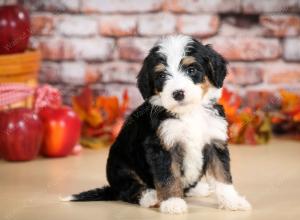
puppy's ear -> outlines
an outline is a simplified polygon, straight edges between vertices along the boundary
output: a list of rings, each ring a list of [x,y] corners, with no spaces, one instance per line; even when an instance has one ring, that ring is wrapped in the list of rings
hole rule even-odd
[[[207,52],[205,59],[207,63],[209,71],[207,74],[207,76],[211,82],[215,87],[220,88],[223,86],[223,82],[225,78],[227,73],[227,69],[226,64],[227,66],[227,61],[217,52],[209,45],[205,45]]]
[[[148,99],[152,95],[152,91],[151,74],[152,70],[150,66],[150,55],[148,55],[145,59],[143,63],[143,65],[137,77],[137,85],[140,92],[144,100]]]

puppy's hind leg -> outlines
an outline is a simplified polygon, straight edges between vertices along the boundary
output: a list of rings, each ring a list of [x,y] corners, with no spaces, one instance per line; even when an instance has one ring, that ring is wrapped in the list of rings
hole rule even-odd
[[[112,187],[117,193],[118,200],[134,204],[139,204],[141,198],[144,191],[146,191],[147,187],[140,177],[132,170],[123,165],[123,167],[122,168],[118,167],[117,171],[113,173],[114,172],[108,172],[108,178],[109,182]]]
[[[215,191],[219,205],[219,208],[231,210],[250,210],[251,206],[247,200],[243,197],[238,194],[234,187],[232,183],[232,179],[230,171],[230,161],[228,147],[224,144],[223,146],[212,144],[206,146],[203,152],[205,161],[204,166],[204,170],[209,177],[210,177],[210,181],[215,189]]]

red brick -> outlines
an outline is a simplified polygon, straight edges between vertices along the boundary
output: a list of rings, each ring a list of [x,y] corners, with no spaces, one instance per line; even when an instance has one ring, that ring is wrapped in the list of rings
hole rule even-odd
[[[136,35],[137,31],[137,17],[128,15],[127,16],[117,15],[110,15],[108,16],[101,16],[99,24],[100,34],[104,36],[111,36],[116,37],[127,36],[131,36]]]
[[[32,14],[31,17],[31,31],[33,35],[52,35],[54,31],[55,25],[54,16],[50,14]]]
[[[298,63],[291,63],[277,62],[273,62],[271,63],[267,63],[261,64],[261,68],[264,73],[265,77],[265,82],[271,84],[283,84],[285,83],[290,85],[291,84],[295,84],[300,83],[300,64]]]
[[[85,69],[85,83],[89,83],[87,84],[93,83],[100,82],[101,76],[99,69],[99,64],[88,64]]]
[[[242,3],[242,9],[244,13],[251,13],[255,14],[264,13],[269,13],[273,12],[280,13],[295,12],[299,11],[300,7],[300,3],[299,0],[261,0],[257,1],[249,0],[243,0]]]
[[[210,15],[183,15],[178,17],[177,26],[177,28],[179,32],[184,34],[202,37],[205,37],[213,35],[218,31],[219,23],[219,18],[218,16]]]
[[[166,0],[165,7],[166,10],[170,10],[174,12],[180,13],[184,13],[186,12],[190,13],[207,12],[239,12],[240,10],[240,0]]]
[[[90,36],[96,35],[98,32],[97,21],[91,17],[85,16],[71,16],[67,15],[69,16],[61,16],[59,20],[58,26],[58,30],[60,34],[67,36],[77,36],[81,37]]]
[[[218,32],[218,35],[225,36],[238,37],[236,36],[243,37],[252,37],[263,36],[263,28],[258,23],[256,19],[251,16],[237,15],[225,15],[227,16],[222,16],[222,22],[220,28]]]
[[[35,0],[26,0],[24,1],[23,1],[26,7],[33,11],[43,11],[62,12],[79,12],[80,0]]]
[[[163,0],[149,0],[145,1],[135,0],[126,0],[128,1],[120,0],[86,0],[82,1],[82,10],[89,13],[93,12],[110,13],[120,12],[124,13],[143,12],[159,11],[162,7]]]
[[[60,76],[61,68],[60,64],[53,62],[43,62],[41,66],[41,68],[39,76],[39,81],[43,83],[60,83]]]
[[[287,15],[265,15],[260,17],[260,24],[264,27],[265,35],[268,36],[282,37],[287,36],[295,36],[299,34],[300,32],[300,18],[299,16]]]
[[[278,39],[268,39],[260,38],[246,37],[242,38],[242,37],[237,38],[219,37],[214,38],[205,40],[205,44],[206,43],[212,44],[213,48],[215,49],[226,58],[229,60],[256,61],[254,60],[272,60],[278,58],[281,54],[281,46]]]
[[[263,80],[263,75],[262,71],[257,65],[250,63],[251,64],[245,63],[235,63],[233,62],[228,65],[228,75],[225,80],[226,83],[228,83],[243,86],[258,84],[262,82]]]
[[[56,37],[54,38],[40,38],[38,39],[39,47],[41,51],[43,59],[50,60],[64,60],[73,59],[74,57],[74,53],[72,45],[67,41],[61,38]]]
[[[124,60],[133,61],[142,61],[146,56],[148,52],[152,47],[157,40],[158,39],[150,38],[121,38],[120,40],[119,38],[117,45],[118,45],[119,53],[120,58]]]
[[[106,61],[112,59],[114,54],[114,49],[115,45],[113,39],[105,38],[90,38],[86,39],[78,38],[76,39],[70,39],[69,41],[71,44],[73,48],[74,54],[74,58],[77,59],[82,59],[90,61]]]
[[[300,39],[298,38],[289,38],[291,39],[286,39],[284,42],[284,59],[290,61],[300,61]]]
[[[252,37],[263,36],[263,32],[262,27],[258,25],[254,25],[250,27],[240,27],[226,23],[222,22],[221,26],[218,32],[219,37],[220,36],[233,37]]]
[[[171,34],[175,32],[176,24],[176,20],[174,16],[168,13],[157,13],[155,14],[151,14],[140,16],[138,22],[138,33],[141,35],[147,36],[158,35],[162,35]]]
[[[136,77],[141,67],[141,63],[130,63],[118,61],[114,62],[104,63],[99,66],[99,70],[101,77],[101,82],[106,83],[118,83],[116,82],[123,83],[136,83]]]

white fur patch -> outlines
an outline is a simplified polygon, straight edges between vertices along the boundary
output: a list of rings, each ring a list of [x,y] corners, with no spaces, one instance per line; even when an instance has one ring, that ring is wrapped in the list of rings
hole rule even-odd
[[[199,105],[185,114],[179,115],[179,119],[168,119],[162,122],[158,130],[163,143],[165,148],[172,148],[176,143],[180,143],[184,149],[184,156],[183,163],[184,175],[182,179],[183,186],[186,187],[196,182],[202,169],[203,161],[202,151],[203,147],[213,139],[225,141],[227,140],[227,122],[223,118],[218,116],[213,112],[209,109]]]
[[[186,202],[182,199],[177,197],[173,197],[161,202],[160,206],[160,210],[162,213],[175,214],[181,214],[187,212],[188,208]]]
[[[165,55],[167,59],[167,67],[168,72],[173,73],[171,74],[178,72],[178,68],[181,60],[184,55],[185,57],[185,50],[188,43],[192,42],[192,41],[191,37],[183,35],[175,35],[173,36],[168,36],[164,38],[163,38],[158,42],[159,48],[160,46],[159,52]]]
[[[219,208],[231,210],[235,211],[237,210],[241,210],[245,211],[247,210],[251,210],[251,206],[249,202],[243,197],[239,195],[232,184],[225,184],[220,182],[216,182],[216,186],[215,184],[216,190],[216,195],[218,200],[219,206]]]
[[[142,196],[139,202],[140,206],[147,208],[154,206],[158,203],[157,194],[156,190],[150,189],[145,190],[142,194]]]
[[[200,182],[198,182],[196,186],[190,189],[186,194],[186,196],[196,196],[196,197],[198,196],[205,197],[210,195],[213,191],[210,187],[208,183]]]
[[[71,201],[75,199],[74,196],[70,195],[72,196],[60,197],[59,196],[60,201],[65,202]]]

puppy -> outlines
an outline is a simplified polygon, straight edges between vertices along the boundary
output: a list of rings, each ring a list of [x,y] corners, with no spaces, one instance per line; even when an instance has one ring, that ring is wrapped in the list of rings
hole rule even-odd
[[[110,201],[119,200],[147,207],[160,206],[160,212],[174,214],[187,212],[187,205],[183,197],[188,196],[208,195],[210,190],[214,190],[220,208],[232,210],[247,210],[252,209],[247,200],[239,195],[232,184],[232,177],[230,171],[230,159],[227,144],[227,124],[223,108],[217,101],[221,94],[222,85],[227,72],[225,59],[208,45],[204,45],[191,37],[179,35],[164,37],[150,50],[137,77],[137,85],[145,101],[127,119],[119,135],[111,147],[107,163],[106,175],[109,185],[70,196],[63,200],[68,201]],[[208,178],[209,185],[200,181],[202,177]]]

